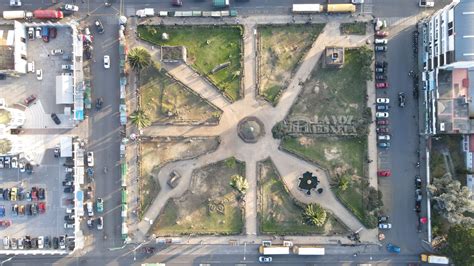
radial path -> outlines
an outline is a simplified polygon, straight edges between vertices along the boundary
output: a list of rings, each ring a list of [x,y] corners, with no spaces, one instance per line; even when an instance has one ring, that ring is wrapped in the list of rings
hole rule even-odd
[[[183,160],[167,164],[160,171],[157,177],[162,189],[146,213],[145,218],[136,226],[140,233],[146,236],[151,226],[148,221],[156,218],[169,199],[180,197],[189,187],[193,170],[224,159],[233,156],[246,163],[246,177],[250,186],[245,197],[245,233],[249,236],[256,235],[258,231],[257,212],[257,172],[256,167],[258,162],[270,157],[274,162],[285,183],[293,197],[304,203],[319,203],[330,211],[353,231],[358,231],[364,228],[360,222],[345,208],[338,201],[329,186],[329,178],[325,170],[282,151],[279,148],[280,141],[272,137],[271,130],[276,123],[284,119],[301,90],[300,82],[307,80],[317,64],[325,47],[331,45],[335,45],[347,47],[354,46],[359,46],[365,41],[364,37],[352,36],[339,36],[339,23],[328,23],[310,49],[300,65],[276,107],[272,106],[256,97],[256,24],[244,24],[244,74],[243,79],[244,98],[233,103],[229,103],[216,88],[194,72],[191,68],[183,64],[164,66],[174,77],[221,109],[223,113],[219,124],[215,126],[153,126],[144,130],[145,135],[156,136],[220,136],[221,142],[216,151],[190,160]],[[238,136],[237,129],[238,123],[249,116],[258,120],[262,127],[257,132],[263,130],[254,143],[246,143]],[[297,188],[298,177],[306,170],[315,173],[320,180],[320,185],[324,192],[320,194],[308,196]],[[180,171],[182,179],[176,188],[172,189],[166,185],[169,175],[172,170]],[[373,234],[372,230],[364,230],[360,232],[362,240],[370,238],[368,234]],[[253,134],[256,129],[251,127],[246,133]]]

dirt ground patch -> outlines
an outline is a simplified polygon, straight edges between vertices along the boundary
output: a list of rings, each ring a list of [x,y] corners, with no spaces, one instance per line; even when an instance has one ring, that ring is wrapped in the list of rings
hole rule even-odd
[[[196,234],[238,234],[242,232],[243,226],[243,218],[242,203],[239,199],[240,194],[234,189],[230,185],[231,176],[235,174],[244,176],[245,172],[245,164],[232,158],[212,164],[196,170],[193,173],[190,188],[183,196],[178,199],[170,199],[156,220],[152,230],[154,234],[162,236],[165,235]]]
[[[307,25],[285,25],[281,26],[271,25],[258,26],[259,38],[259,76],[260,81],[259,88],[259,93],[269,101],[276,104],[279,95],[287,86],[299,62],[304,56],[323,28],[325,24],[311,24]]]
[[[341,23],[340,26],[340,30],[341,34],[354,35],[365,35],[367,30],[367,22],[361,22],[355,21],[357,22],[347,23]]]
[[[217,123],[222,113],[222,111],[205,100],[191,90],[168,75],[165,70],[158,69],[157,65],[153,65],[141,71],[140,82],[140,103],[141,107],[147,114],[153,123],[190,124]]]
[[[171,161],[193,158],[212,151],[216,150],[219,144],[219,139],[216,137],[211,137],[207,138],[155,138],[151,140],[142,141],[140,144],[140,174],[141,174],[139,186],[140,190],[140,199],[139,218],[148,208],[154,199],[158,194],[160,190],[159,184],[154,177],[159,173],[161,166]]]
[[[444,176],[448,171],[453,177],[453,178],[461,182],[462,185],[466,185],[466,180],[465,176],[468,171],[465,165],[465,156],[463,152],[462,141],[462,135],[444,135],[437,138],[432,138],[430,166],[431,173],[434,178],[440,178]]]
[[[328,214],[328,218],[324,226],[318,227],[305,224],[303,222],[302,214],[304,210],[304,204],[298,202],[291,197],[271,159],[268,159],[259,163],[258,192],[259,190],[259,209],[260,231],[264,234],[289,235],[313,234],[324,235],[339,235],[348,233],[346,227],[342,224],[332,215]]]

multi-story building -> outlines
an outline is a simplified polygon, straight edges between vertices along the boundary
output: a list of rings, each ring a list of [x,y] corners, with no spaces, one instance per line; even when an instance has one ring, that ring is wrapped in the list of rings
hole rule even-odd
[[[472,101],[474,94],[474,0],[455,0],[450,4],[439,10],[422,22],[421,26],[422,46],[421,55],[423,64],[422,81],[422,88],[425,92],[424,101],[426,109],[425,118],[425,134],[431,135],[440,134],[467,134],[474,133],[474,105]]]

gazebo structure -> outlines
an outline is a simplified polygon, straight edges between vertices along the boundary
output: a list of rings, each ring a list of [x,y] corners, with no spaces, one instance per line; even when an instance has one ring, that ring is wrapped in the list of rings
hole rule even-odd
[[[302,190],[306,190],[306,194],[309,195],[311,194],[311,190],[314,189],[316,189],[320,181],[318,180],[317,176],[314,176],[310,171],[309,173],[308,171],[304,173],[302,177],[299,178],[300,181],[298,187]]]

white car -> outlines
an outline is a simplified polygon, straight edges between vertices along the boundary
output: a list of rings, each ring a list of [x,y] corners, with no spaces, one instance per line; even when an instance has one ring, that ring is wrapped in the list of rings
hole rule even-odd
[[[41,33],[41,27],[36,27],[35,33],[35,37],[38,39],[42,38]]]
[[[376,103],[389,104],[390,101],[389,98],[377,98],[376,101]]]
[[[43,249],[44,247],[44,238],[43,236],[39,236],[38,239],[38,247],[39,249]]]
[[[79,7],[75,5],[67,4],[64,6],[64,10],[76,12],[79,10]]]
[[[375,39],[374,43],[377,44],[387,44],[388,42],[388,40],[386,39]]]
[[[391,223],[380,223],[379,225],[379,229],[391,229],[392,227]]]
[[[94,153],[92,152],[88,152],[87,155],[87,161],[88,167],[94,167]]]
[[[11,162],[11,167],[14,168],[18,168],[18,158],[16,157],[12,157]]]
[[[64,223],[64,228],[67,229],[74,229],[75,228],[75,224],[72,224]]]
[[[378,140],[384,140],[389,141],[391,139],[390,135],[378,135]]]
[[[109,55],[104,55],[104,68],[109,69],[110,67],[110,59]]]
[[[61,55],[65,52],[61,49],[53,49],[52,51],[51,49],[51,54],[54,55]]]
[[[364,2],[364,0],[351,0],[352,4],[363,4]]]
[[[86,204],[88,215],[90,217],[94,216],[93,205],[94,204],[90,201],[89,200]]]
[[[264,256],[260,256],[259,258],[259,262],[264,263],[271,263],[272,261],[272,257]]]
[[[103,218],[102,216],[98,218],[97,221],[97,228],[98,230],[102,230],[103,228]]]
[[[9,249],[10,247],[10,240],[8,236],[5,236],[3,239],[3,248],[5,249]]]
[[[376,112],[376,118],[387,118],[389,117],[389,113],[387,112]]]
[[[41,81],[43,78],[43,76],[42,69],[38,69],[37,68],[36,73],[37,80]]]

